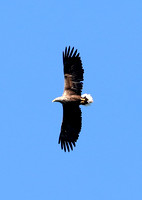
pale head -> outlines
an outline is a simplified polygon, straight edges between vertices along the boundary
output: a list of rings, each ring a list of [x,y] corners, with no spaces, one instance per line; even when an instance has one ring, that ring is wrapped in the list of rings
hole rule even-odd
[[[56,98],[51,102],[58,102],[62,103],[63,100],[62,97],[58,97]]]

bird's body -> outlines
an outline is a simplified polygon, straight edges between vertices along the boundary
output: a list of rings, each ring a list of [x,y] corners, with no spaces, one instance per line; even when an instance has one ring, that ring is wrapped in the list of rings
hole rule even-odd
[[[61,143],[61,148],[65,150],[63,151],[69,150],[67,151],[73,150],[73,146],[75,146],[75,142],[76,142],[79,136],[79,134],[81,130],[82,123],[81,110],[79,106],[80,105],[85,105],[89,104],[93,102],[93,97],[92,99],[91,95],[85,94],[81,96],[82,89],[83,83],[82,84],[83,79],[83,75],[84,71],[82,67],[82,63],[78,52],[78,55],[76,49],[75,52],[73,47],[70,52],[70,46],[69,46],[68,50],[66,46],[65,51],[66,52],[63,52],[64,75],[65,82],[64,85],[64,91],[62,96],[57,98],[52,101],[54,102],[58,102],[62,103],[63,107],[63,120],[61,128],[61,130],[59,138],[59,143]]]

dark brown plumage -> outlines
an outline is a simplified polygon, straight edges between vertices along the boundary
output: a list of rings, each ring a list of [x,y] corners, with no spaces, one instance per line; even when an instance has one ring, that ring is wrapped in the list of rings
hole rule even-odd
[[[57,98],[52,101],[54,102],[58,102],[62,103],[63,107],[63,120],[61,128],[61,130],[59,138],[59,143],[61,143],[61,148],[65,150],[63,151],[69,150],[67,151],[73,150],[73,146],[75,146],[75,144],[79,136],[79,134],[81,130],[82,121],[81,110],[79,106],[80,105],[85,105],[93,102],[93,100],[91,96],[86,94],[81,96],[82,89],[83,85],[82,80],[83,82],[83,75],[84,71],[82,65],[81,58],[80,60],[79,52],[78,54],[76,49],[74,52],[74,46],[70,51],[70,46],[69,46],[68,50],[66,46],[65,51],[63,53],[64,76],[64,91],[62,96]]]
[[[77,49],[73,54],[74,49],[73,47],[70,53],[70,45],[67,51],[67,46],[65,49],[65,54],[63,51],[63,55],[64,73],[65,83],[64,92],[68,91],[68,90],[72,91],[72,95],[73,94],[81,95],[83,83],[82,84],[83,79],[83,75],[84,71],[82,67],[82,63],[80,58],[79,56],[79,52],[77,55]]]

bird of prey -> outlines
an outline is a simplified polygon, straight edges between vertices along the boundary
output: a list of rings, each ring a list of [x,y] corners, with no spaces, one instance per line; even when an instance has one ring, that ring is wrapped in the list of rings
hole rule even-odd
[[[63,55],[64,75],[64,91],[62,96],[54,99],[52,102],[60,102],[63,106],[63,119],[58,143],[61,143],[61,149],[64,149],[64,151],[69,150],[67,151],[73,150],[73,146],[75,146],[81,130],[82,122],[82,116],[81,110],[79,106],[81,105],[85,105],[89,104],[93,102],[93,98],[88,94],[81,95],[83,84],[83,75],[84,71],[79,53],[77,53],[77,48],[75,51],[73,46],[72,50],[69,45],[68,49],[66,46],[64,53],[63,51]]]

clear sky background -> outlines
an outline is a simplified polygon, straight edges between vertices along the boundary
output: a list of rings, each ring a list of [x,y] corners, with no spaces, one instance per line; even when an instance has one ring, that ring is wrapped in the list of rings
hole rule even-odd
[[[0,200],[48,200],[66,199],[71,200],[75,199],[106,200],[142,200],[142,195],[142,72],[142,0],[126,0],[114,1],[74,0],[70,1],[60,0],[29,0],[19,1],[1,0],[0,5]],[[83,117],[83,127],[76,148],[70,153],[63,152],[58,144],[58,140],[62,118],[62,106],[58,103],[51,103],[54,98],[62,95],[64,80],[63,76],[62,51],[69,45],[78,49],[81,56],[85,72],[83,93],[91,93],[95,101],[90,107],[82,107]]]

